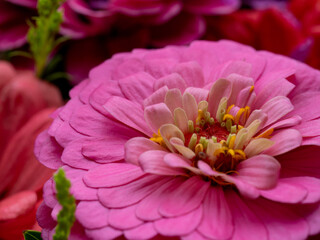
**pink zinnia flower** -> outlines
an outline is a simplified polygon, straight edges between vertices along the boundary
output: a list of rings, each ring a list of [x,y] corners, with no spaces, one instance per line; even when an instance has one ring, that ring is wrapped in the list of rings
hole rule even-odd
[[[290,59],[267,52],[257,52],[251,48],[230,41],[212,42],[199,41],[185,47],[168,47],[158,50],[135,50],[131,53],[118,54],[91,71],[89,78],[71,91],[71,101],[57,112],[52,126],[37,138],[35,151],[40,161],[47,166],[56,169],[62,166],[72,184],[71,190],[77,201],[76,220],[70,239],[111,239],[123,236],[128,239],[151,239],[155,237],[177,237],[185,239],[303,239],[320,232],[320,179],[320,154],[319,110],[318,103],[320,99],[320,73],[314,69]],[[53,182],[49,180],[44,186],[44,203],[39,207],[38,218],[44,239],[51,239],[60,207],[56,200]]]
[[[52,120],[49,116],[58,106],[62,105],[62,100],[58,89],[48,84],[37,79],[31,71],[18,71],[9,63],[4,61],[0,61],[0,153],[0,220],[0,239],[21,239],[23,230],[40,227],[36,225],[35,216],[36,210],[42,199],[42,189],[43,185],[52,175],[52,170],[45,167],[38,162],[33,153],[34,143],[38,134],[46,129],[51,124]]]

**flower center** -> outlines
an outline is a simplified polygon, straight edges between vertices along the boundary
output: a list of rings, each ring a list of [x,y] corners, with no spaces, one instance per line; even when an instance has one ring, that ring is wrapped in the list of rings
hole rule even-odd
[[[182,97],[192,99],[191,104],[181,107],[177,107],[172,110],[174,123],[167,123],[160,126],[158,133],[154,133],[150,139],[165,148],[169,151],[180,154],[193,168],[197,168],[200,161],[204,162],[208,165],[216,172],[227,174],[231,174],[236,172],[237,165],[241,162],[252,156],[260,153],[271,146],[274,143],[267,138],[272,134],[272,130],[263,133],[258,136],[254,137],[258,131],[261,123],[261,119],[250,119],[250,124],[247,124],[250,114],[250,107],[246,106],[241,108],[237,107],[233,104],[229,106],[227,97],[222,97],[216,107],[216,111],[212,111],[211,103],[205,100],[201,101],[197,104],[193,95],[186,93]],[[221,184],[227,183],[217,178],[212,179]],[[169,89],[166,95],[171,94]],[[190,112],[196,113],[193,116]],[[259,139],[264,138],[261,142]]]

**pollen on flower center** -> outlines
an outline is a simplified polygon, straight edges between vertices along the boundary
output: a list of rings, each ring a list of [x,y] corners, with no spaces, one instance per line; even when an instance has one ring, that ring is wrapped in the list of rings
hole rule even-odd
[[[175,89],[170,89],[166,94],[166,103],[172,113],[173,121],[169,123],[162,124],[159,129],[150,140],[157,143],[171,152],[180,154],[191,167],[193,173],[199,174],[195,169],[199,169],[199,162],[205,163],[215,172],[219,173],[230,174],[235,172],[239,163],[255,155],[259,154],[266,149],[273,145],[272,141],[268,139],[273,130],[271,129],[256,136],[260,129],[261,119],[253,117],[250,118],[251,112],[250,107],[246,105],[239,107],[232,103],[228,103],[229,99],[223,96],[217,99],[211,98],[197,102],[193,95],[185,92],[182,96],[179,90]],[[213,177],[212,179],[220,184],[226,183],[218,177]],[[215,86],[213,86],[210,92],[216,92]],[[171,102],[174,100],[181,103],[180,105]],[[248,90],[251,95],[253,87]]]

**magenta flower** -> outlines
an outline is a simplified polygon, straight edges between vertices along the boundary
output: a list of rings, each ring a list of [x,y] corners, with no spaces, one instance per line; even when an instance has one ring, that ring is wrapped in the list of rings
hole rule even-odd
[[[288,58],[250,48],[230,41],[212,42],[199,41],[188,47],[169,47],[158,50],[135,50],[131,53],[118,54],[91,71],[89,78],[71,91],[71,99],[67,105],[56,112],[52,126],[38,137],[35,150],[37,156],[43,164],[54,169],[63,167],[72,183],[71,191],[77,200],[76,223],[72,231],[71,239],[112,239],[122,236],[128,239],[145,239],[173,237],[188,239],[302,239],[320,232],[320,179],[320,164],[318,156],[320,152],[319,111],[318,103],[320,99],[320,72]],[[44,186],[44,202],[37,213],[39,225],[43,228],[42,237],[49,240],[54,230],[59,209],[52,180]]]

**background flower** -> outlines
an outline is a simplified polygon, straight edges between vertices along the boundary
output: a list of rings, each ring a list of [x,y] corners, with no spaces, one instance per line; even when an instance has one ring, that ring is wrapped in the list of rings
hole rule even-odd
[[[22,231],[31,228],[40,228],[33,225],[36,225],[35,216],[36,210],[42,199],[42,187],[45,181],[52,176],[52,171],[40,164],[36,159],[33,152],[35,138],[51,124],[52,120],[49,116],[58,106],[62,105],[62,101],[58,89],[36,78],[32,72],[24,71],[16,71],[11,64],[0,60],[0,119],[1,123],[0,134],[1,134],[0,161],[1,172],[0,177],[1,184],[0,191],[0,239],[18,239],[22,238]]]
[[[158,50],[135,50],[131,53],[118,54],[91,71],[88,80],[84,81],[70,92],[71,100],[55,113],[55,119],[49,130],[42,133],[37,140],[35,152],[40,161],[48,167],[56,169],[62,166],[72,184],[71,191],[78,202],[76,213],[77,222],[73,229],[71,237],[99,239],[103,237],[112,239],[123,235],[129,239],[149,239],[160,235],[168,237],[177,236],[186,239],[222,238],[271,239],[301,239],[319,233],[319,164],[315,158],[319,149],[319,131],[314,127],[318,124],[320,113],[317,107],[320,88],[319,72],[293,60],[264,51],[257,52],[251,48],[229,41],[215,42],[195,42],[189,47],[169,47]],[[37,213],[39,224],[43,229],[42,235],[45,240],[51,236],[59,209],[52,180],[44,185],[44,201]],[[191,138],[188,132],[192,127],[196,138],[195,146],[190,146]]]

